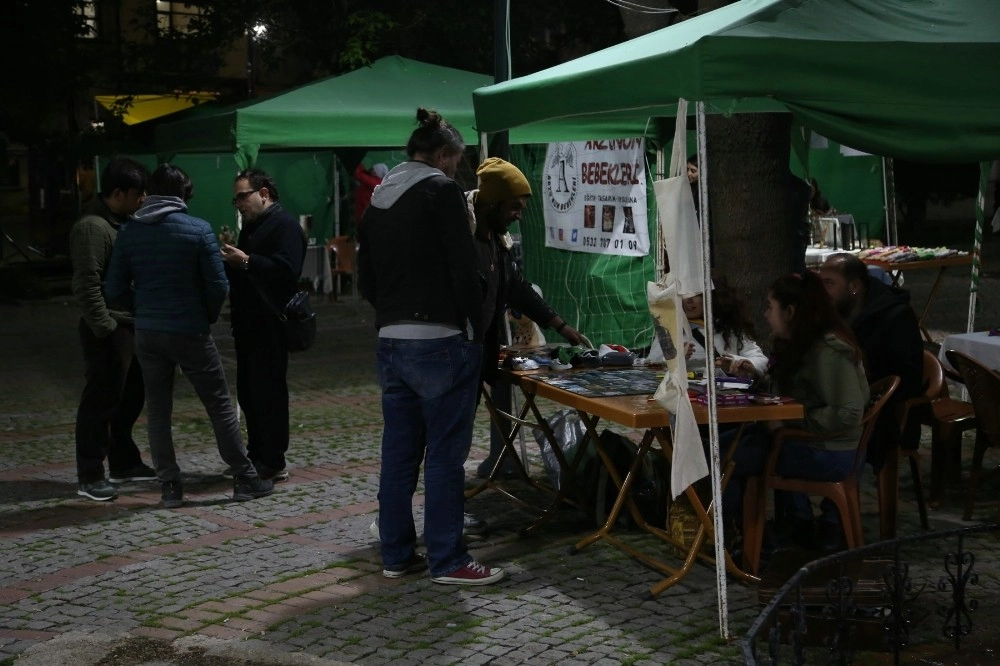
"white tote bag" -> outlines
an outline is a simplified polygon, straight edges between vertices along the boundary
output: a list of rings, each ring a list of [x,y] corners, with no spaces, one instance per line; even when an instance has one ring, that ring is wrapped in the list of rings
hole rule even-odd
[[[699,222],[686,172],[687,102],[683,99],[678,102],[677,118],[668,178],[654,182],[653,186],[656,199],[661,236],[664,240],[669,262],[669,268],[677,285],[678,295],[683,298],[703,291],[704,275]]]

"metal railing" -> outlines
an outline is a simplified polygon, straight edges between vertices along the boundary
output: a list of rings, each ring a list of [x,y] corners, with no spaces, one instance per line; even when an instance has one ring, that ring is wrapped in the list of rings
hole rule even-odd
[[[988,595],[995,606],[996,589],[979,588],[981,569],[991,574],[990,587],[995,588],[1000,569],[996,561],[1000,556],[1000,523],[921,534],[875,543],[808,562],[785,582],[762,610],[740,643],[747,665],[765,665],[818,663],[849,664],[861,650],[892,652],[892,664],[900,664],[900,655],[914,649],[958,652],[972,637],[979,600],[974,595]],[[881,579],[875,603],[869,588],[864,604],[857,599],[856,579],[850,577],[864,561],[876,569]],[[995,616],[984,628],[985,642],[996,641],[1000,622]],[[815,580],[822,573],[834,573],[822,588],[822,599],[818,601]],[[859,640],[859,627],[877,628],[877,641],[866,635]]]

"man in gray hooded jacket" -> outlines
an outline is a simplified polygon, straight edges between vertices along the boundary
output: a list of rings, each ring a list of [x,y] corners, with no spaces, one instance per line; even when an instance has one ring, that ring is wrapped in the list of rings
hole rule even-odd
[[[174,378],[178,365],[191,382],[211,419],[221,457],[234,471],[234,500],[243,501],[265,496],[273,491],[273,482],[260,479],[247,455],[225,375],[209,326],[217,320],[229,289],[215,235],[207,222],[186,213],[193,187],[187,175],[177,167],[162,164],[150,177],[147,198],[130,223],[120,231],[112,255],[105,288],[109,303],[125,297],[134,281],[136,325],[136,355],[143,370],[148,420],[148,437],[157,476],[162,485],[162,503],[168,509],[183,505],[183,490],[171,434],[171,417]]]

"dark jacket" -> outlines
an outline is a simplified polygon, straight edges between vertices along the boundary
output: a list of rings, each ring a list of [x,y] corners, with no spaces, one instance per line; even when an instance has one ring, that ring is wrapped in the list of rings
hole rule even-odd
[[[126,220],[110,210],[102,198],[98,198],[86,208],[82,216],[72,227],[69,242],[72,267],[72,292],[82,310],[82,318],[97,338],[104,338],[117,328],[118,323],[132,324],[132,315],[127,306],[122,304],[110,306],[105,299],[103,288],[117,233]]]
[[[377,328],[397,322],[416,322],[454,325],[464,331],[471,327],[473,339],[482,341],[482,285],[476,263],[476,252],[468,221],[463,192],[457,184],[438,170],[420,162],[410,161],[393,168],[375,191],[359,229],[359,285],[361,293],[375,307],[375,324]]]
[[[206,334],[210,332],[210,324],[217,321],[227,293],[228,285],[214,232],[206,221],[186,214],[187,207],[180,198],[168,196],[149,196],[130,222],[121,229],[116,240],[108,272],[105,290],[108,300],[113,302],[125,296],[134,282],[135,329],[176,333]]]
[[[226,265],[226,271],[230,281],[230,301],[234,318],[274,314],[274,308],[280,310],[297,291],[307,245],[307,241],[297,220],[277,202],[265,209],[257,219],[244,224],[240,232],[237,247],[250,256],[248,271]],[[261,297],[258,287],[266,293],[274,307],[270,307]]]
[[[484,359],[482,375],[483,379],[491,384],[497,373],[497,361],[501,344],[505,338],[504,321],[505,311],[510,306],[544,328],[558,315],[533,289],[530,282],[525,280],[512,254],[495,236],[493,240],[497,250],[499,273],[499,292],[492,319],[487,324],[484,340]]]
[[[851,325],[864,354],[869,380],[872,383],[890,375],[900,376],[900,384],[890,401],[883,409],[868,456],[876,470],[880,469],[884,455],[883,440],[898,433],[895,410],[898,403],[909,398],[919,396],[923,390],[923,345],[917,319],[911,305],[909,292],[885,285],[874,277],[868,276],[866,298],[862,310]],[[915,448],[919,440],[919,427],[908,427],[902,444],[903,448]]]

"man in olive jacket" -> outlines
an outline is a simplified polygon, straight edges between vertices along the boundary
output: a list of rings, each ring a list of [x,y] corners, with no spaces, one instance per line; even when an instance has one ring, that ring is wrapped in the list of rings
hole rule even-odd
[[[78,330],[84,357],[86,381],[77,413],[75,432],[79,488],[78,494],[98,501],[114,500],[118,493],[113,483],[156,479],[155,472],[144,464],[132,435],[132,428],[143,407],[144,393],[141,372],[134,358],[134,325],[129,306],[107,303],[102,290],[118,230],[130,214],[137,210],[144,196],[148,172],[144,166],[129,158],[114,158],[103,171],[100,194],[72,228],[70,235],[70,253],[73,270],[72,291],[82,310]],[[108,458],[110,480],[105,476],[104,457]]]

